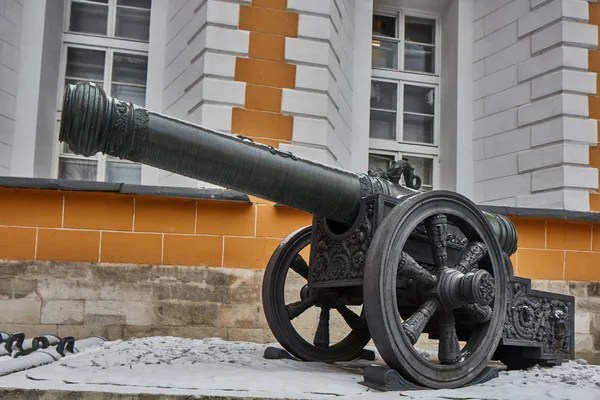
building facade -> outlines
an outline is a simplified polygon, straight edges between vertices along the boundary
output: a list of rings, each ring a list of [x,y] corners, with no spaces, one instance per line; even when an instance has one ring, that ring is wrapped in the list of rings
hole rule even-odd
[[[362,172],[400,158],[409,159],[423,179],[423,187],[456,190],[480,204],[595,211],[598,174],[594,149],[597,143],[596,64],[597,30],[594,1],[461,1],[449,0],[299,1],[165,1],[74,1],[34,2],[8,1],[3,15],[2,111],[2,175],[134,183],[165,186],[203,187],[205,183],[100,155],[86,159],[74,155],[57,141],[63,85],[81,80],[98,82],[111,95],[181,119],[226,132],[242,134],[320,162]]]
[[[234,198],[208,183],[100,154],[87,158],[73,154],[58,139],[64,84],[85,80],[99,83],[110,95],[183,120],[233,134],[239,134],[306,158],[357,172],[386,167],[396,159],[408,159],[422,179],[423,190],[446,189],[462,193],[481,206],[499,207],[516,222],[520,237],[519,252],[512,258],[517,274],[537,280],[541,286],[572,293],[584,299],[577,323],[579,350],[600,349],[596,280],[600,282],[600,235],[593,235],[600,209],[598,127],[600,104],[598,94],[600,6],[593,0],[23,0],[0,1],[0,177],[33,179],[29,188],[24,180],[5,179],[0,196],[0,259],[8,260],[5,275],[30,274],[42,298],[18,297],[13,286],[7,301],[20,302],[27,318],[4,321],[17,327],[56,325],[60,330],[68,313],[81,329],[102,329],[92,319],[107,314],[121,336],[138,332],[157,332],[157,326],[178,326],[179,332],[223,335],[229,338],[269,339],[257,309],[260,283],[255,272],[263,269],[273,248],[294,229],[311,223],[309,215],[252,197]],[[186,289],[156,289],[150,300],[144,285],[151,285],[151,272],[169,265],[217,267],[210,270],[234,276],[213,291],[210,298],[178,298]],[[130,264],[127,274],[117,276],[140,285],[119,292],[82,283],[96,272],[96,265]],[[157,197],[140,190],[123,193],[121,184],[168,189],[172,195]],[[55,278],[71,277],[66,286],[46,281],[41,272],[48,265],[61,265]],[[188,320],[180,312],[167,313],[175,300],[189,308],[189,314],[207,312],[206,320]],[[248,298],[236,298],[235,283],[247,286]],[[72,277],[69,266],[83,263],[87,272]],[[71,182],[90,182],[74,191],[65,190]],[[131,302],[126,315],[118,310],[121,301]],[[25,272],[14,268],[23,260],[28,261]]]

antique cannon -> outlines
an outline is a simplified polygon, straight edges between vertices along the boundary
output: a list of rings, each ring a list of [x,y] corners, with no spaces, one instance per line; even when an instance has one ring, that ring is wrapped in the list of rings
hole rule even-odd
[[[451,388],[468,384],[478,377],[491,359],[501,360],[510,368],[521,368],[536,364],[555,365],[574,356],[573,317],[574,297],[530,290],[530,280],[514,276],[510,256],[518,249],[515,226],[504,216],[484,212],[466,197],[450,191],[438,190],[422,192],[415,189],[415,178],[409,165],[400,161],[387,171],[355,173],[316,163],[238,135],[226,134],[162,115],[106,95],[102,89],[93,83],[66,85],[59,140],[66,143],[74,153],[90,156],[99,152],[148,165],[259,197],[313,214],[313,224],[294,232],[279,245],[267,265],[263,283],[263,302],[266,319],[275,337],[286,350],[301,360],[332,362],[357,358],[371,338],[387,365],[415,384],[433,388]],[[304,338],[292,322],[310,309],[316,309],[318,321],[312,342]],[[335,343],[331,343],[331,311],[335,311],[348,326],[349,333]],[[427,357],[414,346],[423,335],[438,343],[438,357]],[[300,285],[285,289],[289,278],[303,281]],[[285,298],[295,290],[299,301],[289,302]]]

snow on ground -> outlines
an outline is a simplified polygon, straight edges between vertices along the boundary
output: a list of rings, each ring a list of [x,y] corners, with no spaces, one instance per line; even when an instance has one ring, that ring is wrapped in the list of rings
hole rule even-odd
[[[247,396],[296,399],[339,398],[356,400],[369,399],[475,399],[498,400],[555,399],[600,400],[600,367],[588,365],[582,362],[569,362],[554,368],[533,368],[527,371],[501,372],[499,377],[479,386],[448,390],[430,390],[382,393],[362,386],[362,368],[370,364],[383,365],[382,361],[358,361],[338,364],[306,363],[289,360],[267,360],[262,357],[267,345],[239,342],[227,342],[216,338],[200,340],[166,337],[150,337],[123,341],[108,342],[103,345],[64,358],[55,363],[0,378],[0,388],[29,388],[97,391],[127,393],[152,393],[198,395]]]

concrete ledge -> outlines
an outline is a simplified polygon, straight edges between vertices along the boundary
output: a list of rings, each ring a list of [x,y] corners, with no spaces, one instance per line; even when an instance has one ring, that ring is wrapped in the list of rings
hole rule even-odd
[[[238,202],[250,202],[249,197],[245,194],[235,191],[227,189],[199,189],[180,187],[152,186],[117,183],[53,179],[12,177],[0,177],[0,187],[26,189],[40,189],[73,191],[92,192],[104,192],[137,195],[172,197],[197,199],[204,200],[214,200]]]
[[[600,222],[600,213],[592,212],[574,211],[554,209],[527,208],[519,207],[491,206],[478,206],[481,210],[506,216],[538,218],[555,219],[592,222]]]
[[[26,189],[40,189],[91,192],[102,192],[126,194],[168,197],[237,202],[250,202],[249,195],[228,189],[198,189],[182,187],[153,186],[103,182],[84,181],[38,178],[6,177],[0,176],[0,187]],[[480,210],[507,216],[572,220],[592,222],[600,222],[600,213],[549,209],[479,205]],[[284,206],[278,202],[275,206]]]

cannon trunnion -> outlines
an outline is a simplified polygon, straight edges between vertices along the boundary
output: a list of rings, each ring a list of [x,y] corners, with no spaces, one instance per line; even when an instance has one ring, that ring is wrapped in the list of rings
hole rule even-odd
[[[413,384],[433,388],[456,388],[476,381],[491,360],[501,360],[509,369],[528,367],[537,364],[552,366],[574,357],[574,297],[532,290],[530,280],[514,276],[510,257],[517,249],[517,235],[513,224],[505,217],[484,212],[466,197],[450,191],[417,192],[418,180],[407,163],[396,163],[388,172],[357,174],[315,163],[238,136],[225,134],[177,120],[110,97],[94,84],[84,83],[66,86],[60,137],[77,154],[90,155],[101,152],[251,194],[314,214],[312,224],[289,235],[274,252],[265,270],[262,292],[265,317],[276,339],[289,353],[301,360],[331,362],[357,359],[371,338],[386,364]],[[434,346],[429,354],[415,348],[427,337]],[[399,183],[402,176],[408,186]]]

